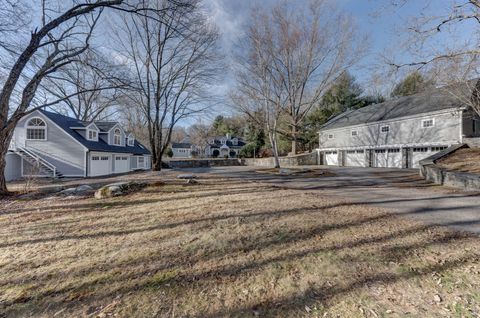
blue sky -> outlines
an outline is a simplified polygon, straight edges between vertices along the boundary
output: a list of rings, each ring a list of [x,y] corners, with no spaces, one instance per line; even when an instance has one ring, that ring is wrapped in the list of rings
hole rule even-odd
[[[381,56],[395,57],[396,61],[408,62],[418,60],[419,56],[412,56],[398,48],[406,38],[405,32],[409,23],[409,19],[413,17],[419,17],[421,13],[429,15],[441,15],[448,11],[454,0],[396,0],[397,3],[403,3],[399,6],[394,6],[392,0],[331,0],[340,9],[351,15],[358,27],[361,34],[367,34],[369,38],[369,49],[367,54],[351,72],[356,76],[358,81],[368,89],[372,87],[371,80],[372,74],[383,68],[388,68]],[[248,18],[252,8],[257,6],[268,7],[275,5],[279,1],[271,0],[205,0],[209,16],[218,26],[222,35],[222,45],[227,53],[234,47],[234,43],[241,39],[248,23]],[[445,36],[442,40],[434,43],[440,47],[453,44],[450,37]],[[231,77],[218,87],[219,91],[228,90],[232,83]],[[463,25],[459,32],[455,29],[457,35],[462,34],[467,39],[472,33]],[[394,78],[391,83],[386,83],[386,87],[373,89],[383,92],[388,91],[394,83]],[[308,5],[309,0],[286,1],[295,5]],[[456,41],[460,40],[457,36]]]

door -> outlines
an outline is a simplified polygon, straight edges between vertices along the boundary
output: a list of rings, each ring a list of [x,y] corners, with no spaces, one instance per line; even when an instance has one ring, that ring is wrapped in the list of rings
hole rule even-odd
[[[365,154],[364,150],[348,150],[346,153],[346,166],[357,167],[365,167],[366,165]]]
[[[337,151],[329,151],[325,152],[325,164],[327,165],[331,165],[338,166],[338,155]]]
[[[90,160],[90,176],[97,176],[108,175],[110,172],[110,156],[106,155],[91,155]]]
[[[397,148],[393,149],[388,149],[387,152],[387,167],[392,168],[402,168],[402,153],[400,148]]]
[[[375,167],[388,167],[387,154],[387,150],[385,149],[376,149],[374,152],[374,159]]]
[[[123,156],[115,155],[114,170],[115,173],[124,173],[129,172],[129,165],[128,156]]]
[[[415,168],[419,168],[420,166],[420,161],[425,159],[435,154],[440,151],[441,151],[447,148],[447,146],[437,146],[433,147],[416,147],[412,149],[412,167]]]

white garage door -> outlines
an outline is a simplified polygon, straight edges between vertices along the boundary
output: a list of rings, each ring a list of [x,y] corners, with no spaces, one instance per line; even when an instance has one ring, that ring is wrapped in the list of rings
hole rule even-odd
[[[116,154],[115,158],[114,167],[114,172],[117,173],[124,173],[129,171],[129,163],[128,156],[117,156]]]
[[[366,165],[365,154],[364,150],[348,150],[346,153],[346,158],[345,162],[346,166],[359,167],[365,167]]]
[[[420,166],[419,162],[422,160],[427,158],[438,152],[447,148],[447,146],[437,146],[433,147],[419,147],[413,148],[412,157],[412,167],[415,168],[419,168]]]
[[[375,158],[375,167],[394,168],[402,168],[402,154],[401,149],[397,148],[393,148],[395,149],[379,149],[375,150],[374,154]]]
[[[92,155],[90,159],[90,176],[98,176],[105,175],[109,174],[110,170],[109,168],[110,166],[110,156]]]
[[[393,149],[388,149],[387,152],[387,167],[392,168],[402,168],[402,154],[401,149],[397,148]]]
[[[325,152],[325,164],[328,165],[333,165],[338,166],[338,155],[337,151],[329,151]]]

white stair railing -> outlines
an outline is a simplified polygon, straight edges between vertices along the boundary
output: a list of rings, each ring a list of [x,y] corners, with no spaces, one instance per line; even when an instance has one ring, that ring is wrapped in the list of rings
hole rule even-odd
[[[38,163],[42,165],[48,169],[52,171],[53,177],[54,178],[56,178],[56,167],[52,164],[44,159],[33,152],[24,147],[18,147],[18,150],[25,153],[34,160]]]

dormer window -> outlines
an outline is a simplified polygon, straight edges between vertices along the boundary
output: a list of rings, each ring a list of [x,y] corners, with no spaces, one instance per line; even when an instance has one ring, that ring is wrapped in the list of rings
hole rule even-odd
[[[238,139],[237,138],[233,138],[232,141],[233,145],[236,145],[234,146],[238,145]]]
[[[93,141],[97,141],[98,136],[97,131],[93,130],[88,130],[87,135],[87,139]]]
[[[128,147],[129,146],[134,146],[134,137],[131,135],[130,135],[127,140]]]
[[[121,145],[121,132],[119,128],[116,128],[114,131],[113,140],[113,144],[116,145]]]
[[[46,135],[46,123],[40,118],[36,117],[31,119],[27,122],[26,140],[47,140]]]
[[[85,138],[90,141],[98,141],[98,130],[97,126],[93,123],[92,123],[86,127],[86,129]]]

